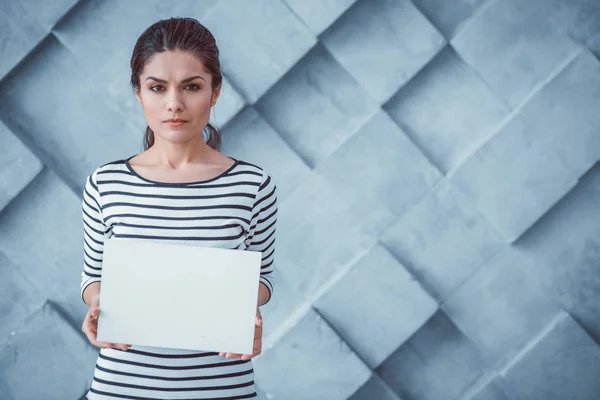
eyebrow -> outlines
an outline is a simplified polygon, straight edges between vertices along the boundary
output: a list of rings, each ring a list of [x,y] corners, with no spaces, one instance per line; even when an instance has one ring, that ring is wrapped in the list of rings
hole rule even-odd
[[[181,83],[186,83],[194,80],[195,79],[199,78],[205,81],[206,81],[202,76],[196,75],[195,76],[189,77],[185,79],[182,80]],[[146,78],[146,80],[151,79],[161,83],[169,83],[165,80],[150,76]]]

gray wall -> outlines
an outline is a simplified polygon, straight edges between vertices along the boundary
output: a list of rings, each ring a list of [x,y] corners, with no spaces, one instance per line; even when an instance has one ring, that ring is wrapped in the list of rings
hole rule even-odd
[[[216,35],[226,80],[212,119],[223,130],[223,153],[265,166],[277,181],[280,199],[274,297],[263,309],[265,328],[262,354],[254,359],[257,386],[265,399],[499,400],[600,399],[600,114],[600,2],[593,0],[227,0],[217,1],[101,0],[1,1],[0,19],[0,399],[79,399],[89,386],[98,349],[90,345],[80,328],[87,309],[79,297],[83,236],[80,205],[85,176],[102,163],[140,153],[145,119],[129,85],[129,59],[135,39],[151,22],[171,16],[195,16]]]

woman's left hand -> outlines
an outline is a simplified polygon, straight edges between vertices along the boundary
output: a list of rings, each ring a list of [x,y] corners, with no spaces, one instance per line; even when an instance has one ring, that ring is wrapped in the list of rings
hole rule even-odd
[[[255,330],[254,339],[253,354],[242,354],[227,352],[220,352],[219,355],[228,358],[240,358],[243,360],[247,360],[253,358],[261,353],[262,343],[262,318],[259,307],[257,307],[255,322]]]

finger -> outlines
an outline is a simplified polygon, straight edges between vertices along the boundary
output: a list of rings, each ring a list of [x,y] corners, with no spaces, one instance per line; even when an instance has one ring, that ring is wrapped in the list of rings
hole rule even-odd
[[[109,347],[111,343],[103,342],[99,342],[96,340],[97,336],[97,320],[99,313],[99,308],[94,303],[88,311],[82,325],[82,330],[92,345],[96,347],[103,348]]]
[[[129,347],[129,345],[120,343],[110,343],[110,347],[114,349],[125,351],[127,351]]]
[[[94,313],[90,310],[83,323],[91,327],[92,326],[97,326],[98,320]]]
[[[91,331],[95,331],[97,329],[97,325],[96,321],[92,320],[91,317],[84,321],[84,325],[86,328],[87,329]]]
[[[111,343],[105,342],[99,342],[94,339],[92,342],[93,345],[100,348],[111,348]]]
[[[86,320],[83,325],[82,330],[85,334],[90,342],[93,344],[96,342],[96,337],[97,333],[95,328],[93,324],[88,320]]]
[[[89,335],[90,341],[94,346],[102,348],[106,348],[110,347],[111,344],[107,342],[101,342],[97,341],[97,331],[96,329],[93,325],[89,330]]]
[[[90,322],[87,326],[88,330],[93,336],[94,340],[96,340],[97,332],[97,324],[93,322]]]
[[[123,344],[116,344],[108,342],[101,342],[97,341],[97,322],[90,321],[84,321],[84,325],[82,330],[86,335],[91,344],[97,347],[102,348],[111,348],[126,351],[131,347],[131,345]]]
[[[89,323],[89,329],[93,336],[94,343],[99,347],[104,348],[118,349],[119,350],[127,351],[130,345],[123,344],[119,344],[107,342],[100,342],[96,341],[97,335],[97,329],[98,321],[100,310],[97,305],[92,305],[91,309],[90,307],[91,320]]]
[[[261,347],[260,345],[253,347],[253,353],[251,354],[246,354],[242,355],[241,359],[246,360],[250,359],[260,354],[261,352]]]
[[[101,347],[113,349],[126,351],[126,346],[122,344],[118,344],[107,342],[98,342],[103,345]]]
[[[254,357],[259,354],[260,354],[260,347],[255,346],[253,349],[253,350],[252,354],[244,354],[242,357],[242,359],[250,359]]]
[[[95,340],[95,335],[94,335],[88,330],[84,330],[84,332],[86,335],[86,336],[90,342],[91,343],[93,344]]]

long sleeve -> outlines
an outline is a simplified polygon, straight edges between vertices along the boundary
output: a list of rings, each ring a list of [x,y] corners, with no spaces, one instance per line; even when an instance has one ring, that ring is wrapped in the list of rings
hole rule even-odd
[[[81,297],[84,302],[83,295],[85,289],[92,283],[101,281],[101,276],[103,255],[103,251],[105,235],[108,230],[103,218],[99,191],[96,180],[97,170],[87,176],[85,186],[83,192],[82,209],[83,229],[84,233],[83,237],[84,257],[83,269],[81,273]]]
[[[260,282],[264,282],[269,291],[267,302],[272,298],[274,280],[272,274],[274,267],[275,237],[278,206],[276,190],[276,186],[270,175],[263,171],[263,177],[254,201],[251,221],[249,230],[246,241],[247,250],[262,252],[262,257],[260,277]]]

